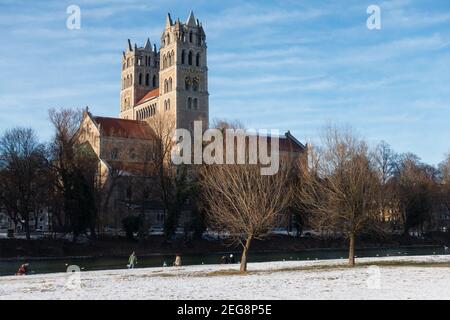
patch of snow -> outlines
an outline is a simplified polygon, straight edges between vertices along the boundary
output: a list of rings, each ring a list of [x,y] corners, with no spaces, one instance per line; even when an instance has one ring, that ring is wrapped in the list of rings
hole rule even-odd
[[[361,266],[354,268],[345,268],[345,260],[321,260],[323,261],[290,261],[249,263],[248,268],[250,273],[246,275],[221,275],[220,271],[238,270],[240,265],[201,265],[181,267],[151,268],[144,269],[90,271],[78,273],[62,273],[0,277],[0,299],[239,299],[450,299],[450,268],[442,266]],[[450,257],[445,255],[428,256],[368,258],[357,259],[357,263],[374,263],[382,261],[405,262],[439,262],[450,263]],[[212,275],[208,273],[219,271],[220,275]],[[325,268],[331,264],[335,267]]]

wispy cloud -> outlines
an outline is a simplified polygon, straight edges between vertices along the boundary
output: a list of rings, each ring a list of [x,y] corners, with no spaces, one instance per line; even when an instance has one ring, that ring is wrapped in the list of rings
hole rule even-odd
[[[447,123],[450,116],[450,93],[447,86],[450,81],[450,9],[446,0],[427,2],[415,0],[387,0],[378,2],[382,11],[382,30],[370,31],[365,27],[367,3],[356,0],[342,2],[324,1],[239,1],[215,2],[200,0],[194,4],[179,0],[166,1],[76,0],[82,11],[82,29],[73,31],[66,29],[67,7],[72,1],[52,1],[2,0],[0,14],[0,69],[4,80],[0,89],[0,129],[15,125],[28,125],[37,128],[44,139],[51,133],[47,121],[47,109],[54,106],[79,107],[87,105],[97,114],[115,116],[119,111],[120,57],[128,38],[142,46],[148,37],[158,45],[167,11],[184,20],[191,8],[202,22],[207,35],[210,103],[210,117],[239,118],[250,127],[289,129],[301,139],[313,139],[319,127],[328,121],[352,124],[372,141],[384,139],[400,151],[413,151],[430,163],[437,163],[449,148],[450,134]]]

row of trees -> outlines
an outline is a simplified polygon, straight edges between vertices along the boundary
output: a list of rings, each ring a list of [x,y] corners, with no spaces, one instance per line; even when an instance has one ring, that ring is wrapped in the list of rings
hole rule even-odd
[[[261,176],[257,166],[251,165],[229,166],[205,166],[200,169],[199,174],[203,192],[201,197],[209,225],[216,229],[228,232],[233,242],[242,245],[241,271],[246,271],[247,254],[252,240],[267,237],[282,217],[293,212],[299,216],[299,220],[320,232],[337,234],[349,239],[349,266],[355,266],[355,243],[357,236],[363,233],[384,233],[390,231],[398,224],[402,225],[403,232],[407,234],[412,228],[422,231],[433,225],[433,214],[442,210],[448,214],[450,195],[450,156],[437,168],[421,163],[417,157],[411,154],[397,155],[384,141],[371,151],[365,141],[354,134],[351,130],[330,127],[325,130],[320,148],[310,148],[308,163],[302,161],[296,162],[285,158],[279,173],[273,176]]]
[[[54,225],[59,225],[63,231],[73,232],[75,239],[88,226],[95,235],[95,221],[97,214],[97,208],[95,208],[97,159],[77,149],[73,136],[80,126],[81,112],[74,110],[64,110],[60,111],[50,110],[49,114],[50,120],[54,127],[55,133],[51,142],[46,145],[39,142],[35,132],[29,128],[16,128],[6,131],[0,139],[0,206],[8,215],[15,225],[21,225],[26,234],[27,239],[30,239],[30,221],[33,220],[37,225],[39,216],[44,210],[51,208]]]
[[[188,200],[193,214],[186,227],[201,234],[206,225],[213,230],[227,232],[232,242],[243,247],[241,270],[246,271],[247,254],[253,240],[266,238],[272,229],[289,215],[296,215],[298,221],[323,233],[333,233],[347,238],[349,242],[349,264],[354,265],[355,240],[362,232],[381,233],[397,228],[406,234],[412,229],[423,233],[436,227],[432,214],[440,209],[448,212],[450,205],[450,155],[437,168],[423,163],[414,154],[397,154],[384,141],[373,149],[349,129],[330,127],[324,131],[320,147],[308,148],[308,162],[283,159],[278,174],[271,176],[261,176],[258,165],[209,165],[189,167],[175,166],[170,162],[170,152],[173,146],[171,120],[155,116],[150,122],[157,138],[154,157],[146,157],[148,164],[144,169],[145,175],[151,177],[148,189],[141,180],[133,181],[142,192],[142,201],[152,196],[161,202],[165,212],[165,234],[170,239],[180,221],[180,215]],[[74,238],[87,231],[94,238],[103,217],[109,214],[108,205],[116,182],[122,178],[120,170],[111,165],[109,176],[111,183],[105,184],[98,175],[99,160],[86,145],[79,145],[74,137],[80,126],[82,111],[69,110],[50,110],[49,117],[56,133],[47,145],[40,143],[32,129],[18,128],[6,131],[0,139],[0,206],[16,224],[21,224],[30,239],[30,221],[35,220],[45,207],[51,209],[53,222],[61,231],[73,233]],[[218,121],[217,128],[242,127],[237,123],[231,124]]]
[[[39,215],[46,210],[51,211],[51,224],[54,231],[73,234],[74,242],[80,234],[89,232],[90,237],[95,238],[98,232],[103,230],[104,223],[111,214],[111,200],[120,187],[125,190],[126,195],[122,200],[126,203],[118,223],[132,213],[129,209],[138,203],[144,211],[144,203],[149,200],[156,200],[161,204],[165,212],[164,229],[168,238],[173,235],[185,204],[188,199],[195,204],[195,198],[198,193],[196,181],[188,178],[187,168],[174,166],[170,160],[170,153],[174,143],[172,137],[174,122],[165,115],[152,118],[150,123],[156,138],[156,146],[149,146],[140,151],[145,153],[142,162],[143,166],[138,177],[128,177],[121,168],[112,161],[108,165],[108,177],[102,177],[98,158],[88,143],[81,143],[78,139],[82,129],[80,125],[83,117],[83,111],[74,109],[50,109],[49,119],[54,129],[54,134],[50,142],[46,144],[39,142],[35,132],[29,128],[16,128],[6,131],[0,139],[0,209],[5,212],[16,225],[20,225],[30,240],[30,221],[38,222]],[[195,222],[203,225],[200,213],[196,214],[190,229],[202,231]],[[197,206],[191,205],[192,210],[197,212]],[[128,225],[129,219],[123,222]],[[138,229],[143,227],[140,222]],[[138,221],[144,221],[141,216]]]

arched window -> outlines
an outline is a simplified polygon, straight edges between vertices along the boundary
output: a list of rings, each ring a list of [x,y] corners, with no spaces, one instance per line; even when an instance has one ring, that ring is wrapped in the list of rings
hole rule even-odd
[[[191,78],[187,77],[185,79],[185,89],[186,91],[190,90],[190,79]]]
[[[163,57],[163,68],[166,68],[167,66],[167,58],[165,54]]]
[[[181,57],[181,64],[185,64],[185,50],[182,50]]]
[[[130,75],[130,85],[134,84],[133,83],[133,77],[134,76]]]
[[[139,85],[142,85],[142,75],[143,74],[139,73]]]
[[[196,56],[196,66],[200,66],[200,53],[197,53]]]
[[[168,80],[166,79],[164,83],[164,93],[167,93],[168,91]]]
[[[169,91],[172,91],[172,79],[170,76],[168,86],[169,87]]]
[[[172,65],[172,58],[171,53],[168,53],[168,58],[167,61],[168,59],[167,63],[169,63],[167,65],[168,67]]]
[[[192,108],[192,100],[190,96],[187,101],[187,108],[190,109]]]
[[[191,50],[188,55],[188,64],[191,65],[192,65],[193,54]]]
[[[156,75],[153,75],[152,82],[152,86],[155,87],[156,87]]]
[[[167,110],[170,110],[170,99],[168,99],[167,102]]]
[[[192,30],[189,34],[189,42],[192,43],[193,39],[193,35]]]
[[[146,76],[145,81],[145,85],[148,86],[149,86],[149,73],[147,73]]]
[[[196,77],[194,80],[193,78],[193,82],[192,85],[193,91],[198,91],[199,85],[199,81]]]
[[[198,108],[198,100],[199,99],[195,98],[193,100],[193,109],[197,110]]]
[[[149,55],[147,58],[147,66],[151,66],[151,59]]]

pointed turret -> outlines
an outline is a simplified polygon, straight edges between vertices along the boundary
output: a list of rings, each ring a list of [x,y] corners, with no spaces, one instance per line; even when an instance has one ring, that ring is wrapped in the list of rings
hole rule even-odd
[[[144,47],[145,50],[150,50],[151,52],[152,48],[151,43],[149,39],[148,37],[146,43]]]
[[[166,17],[166,23],[165,27],[168,28],[170,28],[172,25],[172,23],[173,25],[172,20],[169,12]]]
[[[191,10],[186,23],[188,26],[195,27],[196,25],[196,21],[193,11]]]
[[[130,39],[128,39],[128,49],[127,50],[131,52],[132,51],[133,51],[132,45]]]

